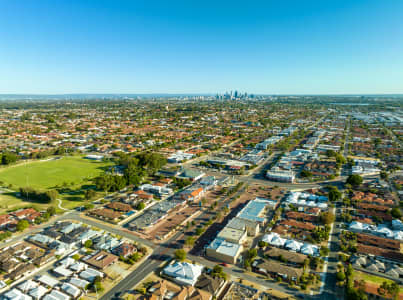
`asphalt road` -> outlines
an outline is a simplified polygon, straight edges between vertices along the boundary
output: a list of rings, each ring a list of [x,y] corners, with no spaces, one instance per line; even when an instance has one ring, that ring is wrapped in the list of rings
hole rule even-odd
[[[124,293],[130,290],[144,279],[151,273],[155,271],[161,263],[161,261],[156,260],[148,258],[133,271],[110,290],[101,297],[101,300],[107,300],[116,298],[119,299],[119,295]],[[157,250],[153,252],[153,254],[158,251]]]

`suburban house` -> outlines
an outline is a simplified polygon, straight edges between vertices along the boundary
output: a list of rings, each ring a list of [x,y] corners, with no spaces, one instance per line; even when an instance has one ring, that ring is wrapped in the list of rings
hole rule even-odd
[[[175,262],[172,264],[170,264],[163,269],[162,274],[171,278],[180,284],[193,286],[197,281],[199,277],[202,273],[204,266],[198,265],[193,264],[185,262]]]

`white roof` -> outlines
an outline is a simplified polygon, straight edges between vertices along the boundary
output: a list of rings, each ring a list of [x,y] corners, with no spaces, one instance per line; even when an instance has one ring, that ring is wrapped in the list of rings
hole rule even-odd
[[[66,295],[66,294],[56,290],[52,290],[50,294],[52,296],[57,299],[62,300],[66,300],[70,299],[70,296]]]
[[[352,221],[349,226],[349,229],[356,230],[363,230],[365,227],[363,223],[356,221]]]
[[[69,283],[70,283],[76,286],[82,288],[84,288],[90,283],[87,281],[79,278],[73,277],[71,279],[70,277]]]
[[[239,250],[241,247],[241,245],[229,242],[219,236],[212,241],[208,247],[209,248],[215,250],[216,252],[224,254],[228,256],[234,257],[238,255],[239,254]]]
[[[299,200],[298,203],[300,205],[306,205],[307,201],[306,203],[306,200],[302,199],[303,200]]]
[[[27,280],[18,285],[17,288],[23,292],[27,292],[32,289],[38,286],[38,283],[35,282],[29,279],[30,280]]]
[[[403,241],[403,231],[394,231],[394,233],[393,238],[397,240]]]
[[[299,198],[305,199],[309,197],[311,194],[305,192],[301,192],[299,195]]]
[[[59,281],[47,275],[42,275],[36,279],[39,282],[44,284],[44,285],[52,287],[58,284],[59,282]]]
[[[275,236],[269,243],[270,245],[280,247],[284,246],[284,244],[285,244],[287,240],[278,236]]]
[[[284,246],[286,249],[296,251],[300,251],[300,250],[303,245],[303,243],[299,242],[294,240],[288,239],[285,244]]]
[[[63,283],[61,287],[61,291],[62,290],[68,294],[74,297],[76,297],[80,295],[80,289],[73,285],[69,283]]]
[[[87,269],[83,271],[78,275],[82,278],[88,281],[90,281],[92,282],[97,276],[102,277],[103,277],[103,273],[98,271],[91,268],[87,268]]]
[[[198,278],[201,274],[204,267],[200,265],[196,265],[185,262],[176,262],[173,264],[171,264],[164,268],[163,272],[164,274],[173,278],[177,281],[184,284],[193,285],[195,284]]]
[[[274,232],[270,232],[269,234],[265,234],[262,238],[262,241],[268,243],[270,243],[274,237],[279,237],[279,235],[278,234]]]
[[[69,224],[61,230],[60,231],[65,234],[69,233],[75,229],[82,226],[81,225],[80,223],[71,223]]]
[[[49,294],[47,294],[41,299],[44,300],[57,300],[59,299]]]
[[[59,264],[65,267],[68,267],[76,262],[76,260],[71,257],[67,257],[65,258],[62,260],[61,260]]]
[[[35,299],[39,299],[43,297],[48,291],[48,289],[41,285],[38,286],[30,291],[29,294],[31,296]]]
[[[401,220],[397,219],[393,219],[392,222],[392,226],[393,228],[397,227],[401,227],[403,226],[403,222]]]
[[[316,256],[319,255],[319,248],[318,246],[307,243],[304,243],[300,250],[301,252],[302,253],[306,255]]]
[[[317,207],[318,206],[320,208],[327,208],[328,207],[327,203],[318,203]]]
[[[60,266],[53,269],[53,273],[54,272],[59,275],[64,277],[68,277],[72,275],[73,273],[73,272],[69,270],[62,266]]]
[[[15,288],[12,289],[2,295],[3,299],[12,300],[32,300],[32,297],[23,293],[17,289]]]
[[[75,262],[74,264],[70,265],[70,269],[76,272],[79,272],[83,270],[87,269],[88,265],[84,263],[80,262]]]

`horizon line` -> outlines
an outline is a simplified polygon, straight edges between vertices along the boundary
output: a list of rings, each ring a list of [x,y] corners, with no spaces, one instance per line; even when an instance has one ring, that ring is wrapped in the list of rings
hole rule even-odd
[[[153,95],[182,96],[208,96],[221,95],[227,92],[207,93],[168,93],[162,92],[140,93],[122,93],[118,92],[108,93],[77,92],[78,93],[0,93],[0,96],[66,96],[73,95],[77,96],[81,95],[86,96],[100,96],[104,95],[111,96],[141,96],[148,95],[153,96]],[[260,93],[246,92],[248,95],[263,96],[403,96],[403,92],[401,93]],[[236,90],[229,90],[229,92],[234,91],[238,91]],[[244,94],[245,92],[240,92]]]

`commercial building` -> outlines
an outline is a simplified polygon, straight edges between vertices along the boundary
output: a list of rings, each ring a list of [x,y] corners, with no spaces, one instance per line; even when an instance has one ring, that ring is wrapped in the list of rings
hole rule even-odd
[[[273,205],[273,201],[272,200],[268,200],[261,198],[256,198],[256,199],[249,201],[247,205],[239,212],[237,216],[238,218],[247,220],[255,223],[257,227],[259,225],[264,225],[266,221],[267,220],[265,216],[266,208]]]
[[[206,249],[206,255],[220,261],[233,264],[236,262],[243,249],[242,245],[226,241],[225,239],[218,237],[212,241],[210,245]]]
[[[295,179],[295,173],[292,171],[288,170],[272,169],[273,170],[268,170],[266,174],[266,178],[273,181],[286,182],[293,183]]]
[[[184,161],[189,160],[195,157],[195,155],[190,153],[186,153],[181,151],[178,151],[167,158],[167,161],[170,163],[179,163]]]
[[[193,285],[196,283],[204,268],[204,266],[189,263],[185,262],[176,262],[169,265],[164,268],[162,272],[165,275],[172,278],[175,281],[181,284],[194,286]]]
[[[242,244],[246,239],[247,235],[247,231],[244,229],[235,229],[228,226],[227,226],[222,230],[221,230],[219,234],[218,233],[217,238],[221,238],[227,241],[228,242],[239,244]]]

